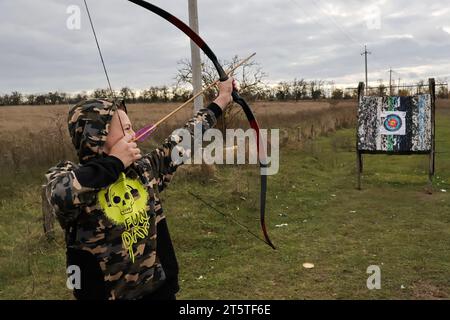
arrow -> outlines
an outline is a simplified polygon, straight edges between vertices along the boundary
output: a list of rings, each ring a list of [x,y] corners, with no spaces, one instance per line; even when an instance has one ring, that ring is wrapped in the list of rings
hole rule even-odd
[[[212,83],[196,94],[174,110],[152,125],[148,125],[143,128],[139,130],[134,139],[134,141],[142,141],[161,124],[170,118],[185,107],[199,96],[203,94],[206,91],[217,85],[221,80],[217,80]],[[250,60],[257,54],[255,52],[248,57],[240,62],[235,66],[226,72],[227,76],[229,76],[234,73],[237,69]]]

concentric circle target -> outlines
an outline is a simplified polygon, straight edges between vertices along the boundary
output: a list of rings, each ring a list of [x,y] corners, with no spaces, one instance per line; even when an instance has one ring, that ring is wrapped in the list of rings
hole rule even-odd
[[[387,131],[391,132],[395,132],[401,129],[402,125],[403,125],[401,117],[397,116],[399,115],[392,114],[387,116],[384,122],[384,127]]]

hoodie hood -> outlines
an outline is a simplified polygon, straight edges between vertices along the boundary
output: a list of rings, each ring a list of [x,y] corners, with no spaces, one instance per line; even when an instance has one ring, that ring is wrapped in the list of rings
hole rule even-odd
[[[68,117],[68,127],[72,142],[77,152],[80,163],[85,163],[91,159],[98,158],[103,156],[103,147],[106,141],[111,121],[114,114],[119,108],[126,112],[126,107],[123,100],[97,99],[91,99],[82,101],[70,109]]]

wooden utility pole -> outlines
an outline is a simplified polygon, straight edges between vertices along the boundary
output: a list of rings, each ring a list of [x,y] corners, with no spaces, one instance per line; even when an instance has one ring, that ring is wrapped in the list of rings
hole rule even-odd
[[[365,55],[365,84],[366,96],[368,93],[369,88],[368,83],[368,62],[367,55],[371,54],[372,53],[367,51],[367,47],[365,44],[365,51],[360,55]]]
[[[202,91],[202,72],[201,63],[200,50],[196,44],[191,40],[191,54],[192,76],[193,94],[195,95]],[[189,19],[189,23],[191,28],[199,35],[198,11],[197,0],[188,0]],[[199,95],[194,101],[194,114],[196,114],[199,110],[203,108],[203,95]]]

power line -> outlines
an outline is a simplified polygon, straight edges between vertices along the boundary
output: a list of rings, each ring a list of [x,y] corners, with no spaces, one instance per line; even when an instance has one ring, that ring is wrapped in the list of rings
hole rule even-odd
[[[329,29],[329,25],[324,24],[320,22],[318,18],[307,9],[301,5],[298,1],[290,0],[291,3],[297,7],[300,8],[301,12],[305,18],[309,19],[316,24],[316,25],[321,27],[321,29],[327,31],[327,32],[330,36],[332,34],[327,30]],[[347,33],[346,33],[342,27],[338,26],[336,20],[330,21],[335,24],[338,29],[345,35],[347,39],[354,43],[358,45],[361,45],[356,40]],[[329,15],[323,12],[323,10],[319,8],[320,11],[327,16]]]
[[[316,0],[313,0],[312,3],[316,8],[320,11],[338,28],[340,32],[344,34],[347,38],[348,39],[356,44],[360,45],[346,30],[335,20],[333,16],[329,15],[325,12],[323,10],[321,6],[317,4]]]

